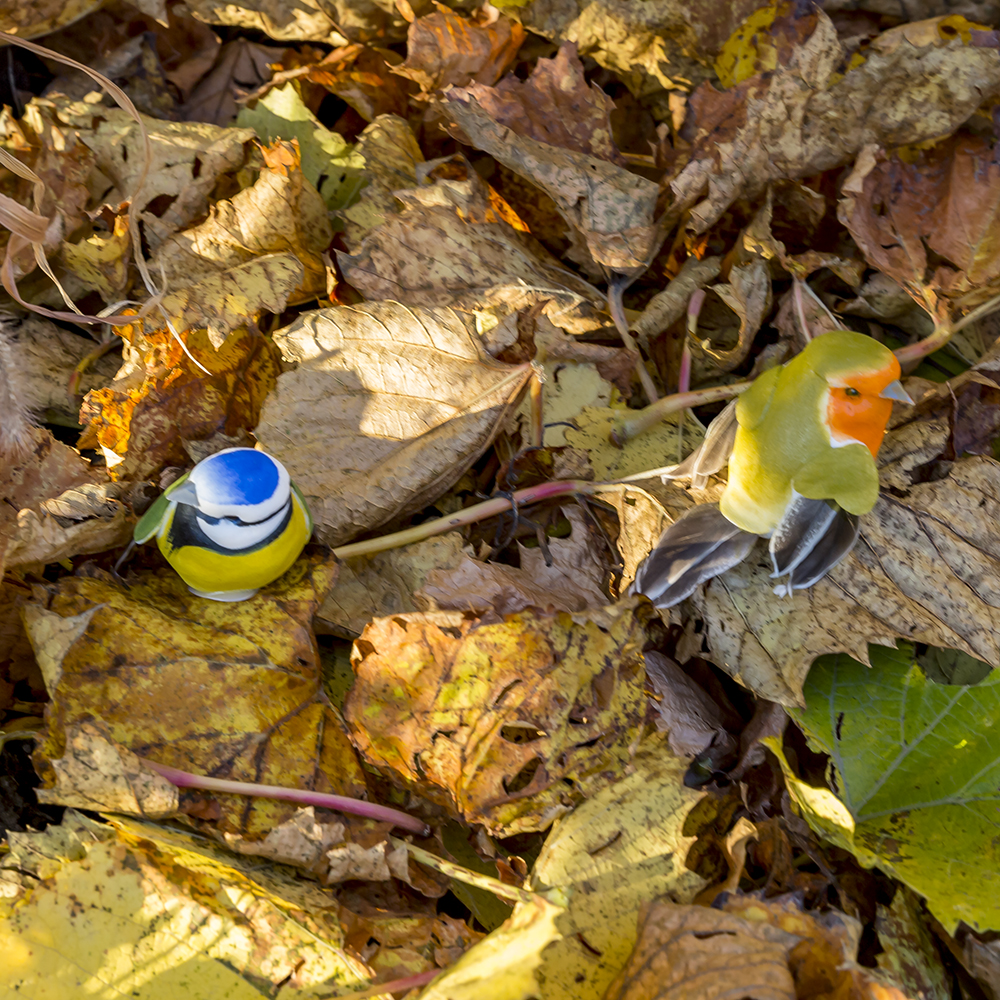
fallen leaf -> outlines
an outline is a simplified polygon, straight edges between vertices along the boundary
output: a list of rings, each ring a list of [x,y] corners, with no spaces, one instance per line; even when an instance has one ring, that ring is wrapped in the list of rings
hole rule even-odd
[[[65,578],[53,591],[49,608],[31,604],[23,613],[52,701],[48,712],[49,736],[36,753],[36,764],[51,780],[53,764],[65,755],[73,726],[99,719],[113,739],[136,754],[182,770],[262,784],[298,786],[355,797],[365,789],[363,775],[338,718],[323,694],[310,618],[335,576],[331,564],[302,559],[283,579],[240,605],[221,604],[194,597],[171,570],[131,579],[128,589],[96,579]],[[212,799],[218,831],[258,840],[297,811],[293,804],[219,794]]]
[[[566,221],[583,236],[593,260],[610,268],[623,271],[647,264],[659,246],[664,234],[657,225],[655,212],[659,191],[658,185],[603,159],[519,135],[496,121],[481,105],[474,92],[452,88],[445,93],[444,110],[477,147],[540,188],[549,195]]]
[[[59,251],[60,260],[69,272],[77,277],[85,287],[97,291],[107,302],[117,301],[127,288],[130,280],[129,268],[132,252],[132,241],[129,231],[129,224],[127,215],[116,215],[110,233],[96,232],[76,243],[63,242]]]
[[[554,923],[563,908],[537,895],[532,902],[520,904],[508,920],[467,952],[420,993],[418,1000],[481,1000],[486,989],[491,1000],[527,1000],[538,995],[539,983],[537,971],[546,948],[560,936]]]
[[[664,894],[688,903],[704,885],[704,879],[685,867],[684,860],[696,837],[685,833],[685,825],[695,808],[706,798],[706,793],[685,787],[682,778],[688,764],[669,753],[662,736],[652,735],[641,742],[630,772],[590,797],[556,825],[547,838],[533,870],[529,884],[536,892],[557,886],[570,891],[568,908],[555,921],[562,938],[545,951],[541,968],[546,984],[545,996],[551,1000],[602,1000],[611,981],[623,968],[636,941],[638,916],[644,903]]]
[[[840,73],[847,56],[830,19],[822,10],[806,15],[815,19],[815,31],[800,45],[792,47],[773,71],[748,78],[730,90],[720,91],[705,82],[691,97],[683,134],[693,145],[690,161],[671,182],[675,213],[690,208],[689,228],[698,234],[707,231],[737,198],[757,198],[772,180],[802,178],[844,165],[869,145],[902,146],[948,135],[971,116],[983,101],[1000,92],[1000,51],[966,44],[960,36],[920,39],[920,43],[881,44],[876,37],[862,62]],[[787,17],[796,18],[794,6],[789,3]]]
[[[882,950],[877,958],[878,968],[893,981],[900,984],[908,997],[923,1000],[946,995],[949,989],[948,977],[942,962],[936,939],[928,926],[920,898],[913,892],[904,888],[896,892],[890,907],[878,903],[875,927]]]
[[[872,668],[842,655],[818,659],[803,688],[807,708],[794,714],[813,748],[830,755],[829,776],[839,794],[839,810],[824,809],[825,835],[854,853],[865,866],[878,865],[925,897],[929,908],[950,934],[961,920],[977,930],[1000,929],[1000,909],[997,904],[995,823],[997,755],[991,739],[999,708],[1000,673],[995,672],[976,686],[939,685],[930,681],[913,661],[911,649],[871,648]],[[807,804],[802,812],[811,825],[816,825],[815,809]],[[790,793],[797,798],[805,783],[795,780]]]
[[[391,771],[395,777],[467,821],[505,835],[545,828],[552,820],[614,779],[630,761],[644,710],[639,625],[630,611],[623,611],[605,628],[584,617],[576,624],[569,615],[525,612],[494,625],[482,625],[456,612],[396,616],[371,623],[356,642],[352,660],[357,678],[344,707],[354,742],[371,765]]]
[[[692,610],[706,625],[705,639],[717,663],[758,695],[785,705],[801,704],[801,687],[813,659],[825,653],[842,652],[868,663],[868,643],[891,644],[898,638],[958,649],[995,666],[1000,666],[997,610],[1000,600],[994,581],[1000,578],[1000,554],[991,525],[1000,512],[1000,464],[980,457],[957,460],[946,479],[910,485],[905,498],[884,489],[875,509],[862,519],[860,539],[852,554],[816,585],[785,599],[772,595],[771,564],[763,545],[754,550],[746,561],[692,596]]]
[[[318,190],[328,209],[336,210],[351,204],[356,198],[363,183],[361,172],[362,160],[356,151],[337,133],[325,128],[306,107],[294,84],[290,82],[282,87],[273,89],[259,99],[253,109],[243,108],[237,116],[237,126],[252,128],[261,140],[271,145],[282,139],[286,144],[296,139],[301,157],[301,171],[307,182]]]
[[[346,559],[340,563],[337,584],[326,597],[317,613],[314,623],[315,630],[355,639],[372,620],[407,612],[429,610],[427,602],[420,600],[418,593],[431,573],[448,572],[467,558],[462,552],[464,542],[459,532],[451,532],[413,544],[373,555]]]
[[[35,557],[32,562],[47,562],[49,553],[45,547],[34,548],[32,543],[36,535],[36,523],[43,518],[42,504],[73,488],[98,483],[105,479],[104,473],[94,468],[74,449],[55,440],[49,431],[33,427],[29,432],[29,449],[23,458],[7,458],[0,467],[0,494],[4,501],[0,506],[0,568],[14,565],[15,552],[26,549]],[[69,550],[53,557],[59,559],[78,552],[101,550],[87,547],[84,538],[72,538]],[[127,521],[123,511],[115,527],[119,536]]]
[[[112,479],[147,479],[168,465],[185,466],[191,463],[185,442],[208,439],[219,432],[231,436],[256,426],[263,402],[278,377],[279,361],[276,348],[260,334],[245,327],[230,333],[222,347],[214,351],[205,330],[189,331],[182,336],[187,349],[210,371],[208,377],[197,367],[168,329],[156,329],[146,332],[139,325],[118,328],[126,344],[126,360],[115,382],[106,388],[90,391],[81,408],[81,421],[86,423],[80,447],[98,447],[104,453]]]
[[[346,40],[338,29],[339,9],[348,5],[338,2],[324,4],[316,0],[301,0],[291,7],[279,0],[242,0],[239,5],[217,0],[192,0],[184,5],[194,17],[207,23],[237,27],[261,32],[270,38],[289,42],[315,41],[342,45]],[[375,11],[378,21],[388,20],[388,15],[370,0],[350,0],[357,9],[355,17]]]
[[[392,50],[367,46],[354,46],[355,54],[329,69],[325,65],[325,59],[309,72],[306,79],[323,87],[342,99],[368,122],[373,122],[382,115],[405,116],[408,110],[410,95],[417,90],[412,83],[392,72],[392,68],[400,65],[401,57]]]
[[[133,189],[143,169],[157,182],[145,184],[135,202],[134,211],[142,215],[144,241],[154,253],[169,236],[208,215],[210,199],[222,175],[234,173],[247,161],[247,144],[255,137],[251,129],[221,128],[207,123],[162,121],[143,117],[150,142],[150,159],[147,163],[138,124],[122,109],[80,102],[54,101],[55,122],[74,131],[94,155],[97,170],[91,174],[92,209],[108,205],[114,210]]]
[[[270,992],[287,987],[303,994],[318,990],[363,988],[371,979],[371,970],[347,951],[335,906],[317,887],[295,881],[276,868],[257,861],[251,865],[187,833],[120,819],[112,827],[69,810],[62,823],[43,832],[9,833],[11,849],[0,871],[0,942],[7,958],[0,973],[0,983],[8,992],[28,994],[54,990],[66,997],[102,990],[113,980],[116,989],[158,1000],[177,996],[178,983],[191,1000],[214,997],[249,998],[260,995],[262,982]]]
[[[505,76],[495,87],[473,84],[467,85],[467,92],[476,98],[481,108],[500,125],[509,128],[518,135],[564,149],[572,150],[623,166],[625,162],[614,141],[609,119],[615,104],[600,87],[586,81],[576,45],[567,41],[561,45],[555,57],[538,59],[528,79],[522,82],[514,75]]]
[[[241,108],[239,102],[272,76],[271,65],[280,61],[283,50],[251,42],[244,38],[236,38],[222,46],[213,68],[199,81],[190,94],[182,110],[190,120],[210,123],[222,127],[230,126]]]
[[[525,32],[521,24],[502,15],[483,13],[475,19],[463,17],[441,4],[437,4],[437,11],[413,20],[408,29],[406,61],[392,71],[416,82],[425,93],[453,85],[464,86],[473,81],[492,85],[500,78],[513,60],[525,37]]]
[[[577,330],[581,321],[590,320],[591,329],[603,323],[596,315],[601,298],[593,287],[562,266],[525,230],[509,208],[460,156],[415,165],[418,187],[391,192],[403,206],[402,211],[385,216],[381,224],[365,233],[355,255],[336,254],[345,279],[369,299],[391,299],[415,306],[451,306],[465,310],[489,311],[499,319],[515,312],[531,301],[546,301],[543,311],[554,324]]]
[[[546,565],[545,556],[539,548],[528,549],[518,543],[520,567],[483,562],[466,553],[457,566],[431,570],[416,596],[431,601],[431,607],[483,613],[490,610],[502,617],[531,608],[576,612],[605,605],[609,599],[601,586],[606,572],[594,548],[596,543],[588,530],[588,522],[579,507],[564,507],[564,512],[572,527],[569,539],[551,537],[548,542],[553,565]]]
[[[766,923],[748,921],[734,915],[705,907],[678,905],[669,901],[658,901],[646,907],[640,917],[641,925],[638,943],[628,963],[608,989],[607,1000],[692,1000],[696,997],[733,995],[758,1000],[795,1000],[795,984],[788,966],[788,955],[798,939],[792,934]]]
[[[355,307],[338,307],[303,314],[291,325],[273,335],[285,358],[299,367],[278,377],[278,385],[265,404],[256,433],[263,448],[283,462],[308,501],[316,523],[316,538],[334,546],[392,519],[419,510],[446,491],[490,443],[509,407],[517,400],[531,369],[502,365],[485,355],[471,323],[452,310],[410,309],[393,302],[374,302]]]
[[[994,163],[992,145],[982,138],[962,135],[915,154],[879,159],[875,155],[862,156],[844,184],[838,216],[865,255],[867,262],[901,284],[927,311],[934,312],[937,294],[952,297],[964,296],[963,302],[971,305],[993,294],[986,289],[1000,276],[1000,243],[993,233],[1000,205],[1000,165]]]
[[[394,115],[385,115],[376,119],[362,131],[356,146],[357,155],[364,161],[363,176],[366,184],[359,198],[341,212],[345,225],[345,237],[351,252],[357,252],[364,236],[399,212],[394,191],[416,187],[418,183],[417,166],[425,162],[423,154],[409,125],[404,119]]]
[[[102,0],[41,0],[29,6],[24,6],[16,2],[5,3],[0,10],[0,30],[26,39],[30,39],[50,33],[65,25],[71,24],[99,6]]]
[[[717,740],[726,740],[727,734],[720,708],[704,689],[683,671],[675,661],[656,651],[649,651],[644,654],[647,675],[656,697],[653,702],[656,712],[656,727],[667,734],[671,751],[678,756],[690,759],[698,756]]]

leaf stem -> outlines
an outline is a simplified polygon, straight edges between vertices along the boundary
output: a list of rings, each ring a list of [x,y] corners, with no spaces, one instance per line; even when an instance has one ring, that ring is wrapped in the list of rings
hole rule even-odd
[[[506,496],[495,497],[452,514],[436,519],[390,534],[346,545],[333,549],[334,557],[343,559],[372,554],[412,544],[443,533],[475,523],[511,509],[516,505],[527,505],[556,497],[577,494],[591,495],[600,492],[600,484],[578,480],[556,480],[519,490]]]
[[[142,762],[179,788],[191,788],[256,797],[264,797],[335,810],[393,824],[416,834],[427,835],[429,828],[422,820],[392,808],[357,799],[305,790],[220,779],[194,774],[161,764],[142,757]]]

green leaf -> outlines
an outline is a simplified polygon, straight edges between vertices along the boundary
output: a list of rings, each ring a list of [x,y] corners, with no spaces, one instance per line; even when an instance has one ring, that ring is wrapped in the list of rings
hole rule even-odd
[[[282,87],[273,89],[260,99],[254,109],[241,109],[237,119],[239,126],[253,128],[259,137],[266,142],[298,139],[304,177],[317,188],[328,208],[334,210],[345,208],[355,200],[366,182],[363,173],[364,161],[362,156],[337,133],[326,129],[306,107],[293,82]]]
[[[847,845],[864,865],[877,865],[926,897],[931,911],[951,933],[961,919],[979,930],[1000,929],[1000,675],[995,671],[975,687],[932,683],[913,659],[911,650],[871,647],[871,669],[843,655],[820,657],[813,665],[804,688],[807,710],[795,713],[812,746],[830,755],[828,779],[854,824],[829,817],[840,830],[833,839]],[[801,782],[789,792],[804,804],[803,813],[815,829],[822,830],[823,820],[816,812],[819,799],[814,793],[809,804]]]

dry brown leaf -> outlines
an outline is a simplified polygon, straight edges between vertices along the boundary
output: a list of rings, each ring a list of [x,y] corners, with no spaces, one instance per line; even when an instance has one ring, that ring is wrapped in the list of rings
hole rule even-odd
[[[407,41],[407,57],[404,63],[392,71],[416,82],[425,93],[453,85],[464,86],[473,81],[489,85],[498,81],[514,58],[525,37],[525,32],[520,23],[498,14],[494,7],[491,14],[483,12],[475,19],[463,18],[438,2],[436,11],[413,21],[409,27]]]
[[[149,478],[168,465],[189,465],[189,454],[184,442],[204,440],[220,433],[233,437],[256,426],[264,399],[274,386],[281,364],[276,347],[259,333],[243,328],[232,333],[218,350],[213,350],[205,330],[185,332],[182,336],[187,348],[211,373],[207,375],[197,367],[168,329],[156,329],[145,333],[140,325],[119,328],[124,342],[124,364],[112,385],[89,392],[79,414],[85,426],[80,446],[99,448],[104,454],[113,479]],[[258,261],[249,266],[262,267]]]
[[[337,585],[327,596],[316,615],[313,628],[319,633],[328,633],[353,639],[374,619],[415,611],[429,610],[427,602],[418,600],[417,594],[432,571],[447,572],[466,558],[461,551],[465,544],[459,532],[451,532],[421,542],[369,556],[350,558],[340,563]]]
[[[378,118],[365,128],[358,140],[356,151],[365,160],[364,177],[367,182],[357,202],[340,212],[345,224],[345,237],[348,247],[355,252],[359,249],[363,237],[400,211],[393,191],[413,188],[418,184],[417,167],[424,162],[424,156],[408,123],[403,118],[393,115],[385,115]]]
[[[308,301],[326,290],[326,273],[322,258],[333,235],[320,193],[302,176],[297,145],[279,141],[263,150],[265,166],[254,184],[233,197],[213,204],[207,219],[196,227],[176,234],[162,244],[150,263],[154,273],[164,273],[168,292],[161,305],[178,329],[206,328],[210,342],[218,349],[231,331],[254,320],[261,310],[279,314],[287,305]]]
[[[696,757],[716,741],[726,739],[727,735],[720,708],[704,689],[685,673],[673,659],[655,651],[644,652],[647,676],[656,696],[653,702],[656,712],[656,728],[666,732],[671,750],[680,757],[691,758]]]
[[[102,0],[36,0],[28,5],[15,0],[5,0],[0,6],[0,30],[26,39],[30,39],[47,34],[80,19],[101,5]]]
[[[446,92],[444,110],[476,146],[540,188],[551,197],[563,217],[584,239],[594,261],[613,269],[627,270],[646,264],[658,248],[663,236],[654,218],[659,189],[658,185],[605,160],[570,149],[564,149],[516,133],[496,121],[482,106],[473,91],[454,88]]]
[[[668,93],[687,90],[710,75],[706,57],[711,57],[745,17],[761,6],[760,0],[644,0],[642,4],[622,3],[612,0],[574,0],[557,4],[529,4],[521,9],[522,20],[529,30],[558,42],[575,41],[581,54],[595,59],[599,64],[617,75],[636,96],[649,98],[658,119],[670,120]]]
[[[151,145],[148,180],[134,204],[143,221],[143,237],[150,251],[155,252],[170,235],[207,216],[212,195],[222,175],[234,173],[245,164],[248,148],[255,135],[251,129],[224,129],[207,123],[162,121],[143,117]],[[130,191],[146,166],[142,140],[137,123],[122,109],[80,102],[66,102],[53,98],[55,121],[61,127],[76,130],[81,141],[93,152],[96,166],[88,180],[91,193],[90,209],[97,209],[106,204],[114,210]],[[46,114],[43,106],[38,113]]]
[[[283,49],[251,42],[244,38],[238,38],[226,43],[222,48],[211,71],[197,83],[183,108],[186,117],[190,120],[209,123],[223,127],[231,125],[240,108],[240,101],[254,91],[271,77],[271,65],[281,60]]]
[[[466,553],[457,566],[432,570],[417,595],[418,599],[427,599],[437,608],[482,613],[490,611],[501,617],[530,608],[575,612],[605,605],[609,600],[602,587],[605,572],[588,531],[588,521],[578,507],[565,507],[564,512],[572,527],[569,539],[551,538],[548,542],[553,562],[551,566],[546,565],[544,554],[539,548],[528,549],[519,544],[520,567],[483,562]]]
[[[898,282],[932,313],[939,293],[952,298],[973,291],[979,294],[963,300],[970,305],[993,294],[986,288],[1000,276],[1000,241],[997,237],[997,223],[1000,212],[1000,166],[995,161],[991,142],[979,137],[959,135],[929,150],[882,160],[873,152],[862,156],[844,184],[838,215],[871,265]]]
[[[70,489],[106,482],[104,470],[94,469],[76,450],[55,440],[49,431],[34,427],[29,433],[30,449],[23,458],[7,458],[0,466],[0,494],[4,502],[0,504],[0,567],[52,561],[80,553],[100,551],[110,538],[120,539],[128,524],[123,505],[114,504],[117,513],[104,522],[100,516],[81,531],[68,533],[44,512],[42,505]]]
[[[385,770],[470,823],[479,823],[502,835],[543,829],[583,798],[612,782],[631,761],[645,709],[640,626],[631,609],[623,608],[601,627],[585,616],[549,615],[526,612],[494,625],[483,625],[456,612],[398,616],[373,622],[356,642],[352,661],[357,677],[344,707],[354,741],[370,763]]]
[[[640,916],[640,936],[629,962],[608,989],[606,1000],[698,1000],[710,996],[731,996],[756,1000],[795,1000],[795,986],[788,964],[788,955],[799,939],[794,935],[764,922],[752,922],[731,914],[704,907],[680,905],[663,900],[648,905]]]
[[[949,40],[937,33],[913,43],[889,32],[874,40],[863,62],[842,76],[840,68],[847,57],[827,14],[815,11],[815,29],[802,45],[788,48],[787,57],[774,71],[754,76],[723,92],[705,83],[691,96],[684,134],[694,145],[690,161],[670,184],[675,198],[674,212],[690,208],[690,226],[697,234],[708,230],[737,197],[758,197],[770,181],[780,178],[801,178],[846,164],[867,145],[899,146],[947,135],[969,118],[982,102],[1000,93],[1000,51],[969,45],[956,36]]]
[[[24,609],[26,624],[53,703],[48,711],[49,737],[35,759],[52,786],[50,765],[64,757],[74,726],[98,719],[113,739],[136,754],[182,770],[265,784],[298,786],[357,797],[365,788],[363,775],[336,715],[323,694],[310,618],[336,575],[333,565],[315,560],[301,560],[283,579],[241,605],[224,605],[194,597],[172,571],[131,579],[130,590],[96,579],[67,578],[53,588],[48,609],[35,604]],[[209,810],[221,831],[258,839],[296,813],[296,806],[271,800],[218,795]],[[198,815],[198,802],[188,802]]]
[[[305,79],[322,86],[342,99],[368,122],[373,122],[382,115],[404,116],[408,112],[410,95],[417,90],[411,82],[390,71],[401,62],[401,57],[391,50],[366,46],[355,46],[338,51],[346,53],[354,48],[354,54],[330,68],[324,66],[329,56],[310,70]]]
[[[481,108],[500,125],[507,127],[520,136],[599,158],[623,166],[624,161],[614,141],[609,115],[615,108],[614,102],[596,83],[587,83],[575,43],[563,43],[555,57],[538,59],[528,79],[522,82],[513,74],[506,75],[495,87],[471,84],[466,91],[475,96]]]
[[[448,306],[489,314],[495,322],[536,301],[546,301],[543,311],[556,325],[575,330],[603,325],[597,310],[602,300],[594,288],[554,260],[461,155],[415,166],[418,187],[392,192],[404,209],[385,216],[381,224],[366,233],[355,256],[338,252],[338,261],[346,279],[368,299],[391,299],[413,306]],[[351,210],[356,218],[365,204],[364,199]],[[386,204],[381,194],[376,194],[378,212]]]
[[[408,308],[395,302],[374,302],[307,313],[273,336],[285,359],[299,367],[279,376],[276,389],[265,404],[256,433],[262,447],[284,463],[309,502],[316,524],[316,538],[334,546],[401,515],[419,510],[446,491],[491,442],[504,417],[516,403],[530,375],[530,366],[507,366],[488,358],[470,321],[449,309]]]

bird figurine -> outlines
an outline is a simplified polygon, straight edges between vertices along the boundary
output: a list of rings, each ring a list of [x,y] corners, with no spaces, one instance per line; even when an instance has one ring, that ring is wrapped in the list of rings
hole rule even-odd
[[[638,570],[629,592],[645,594],[657,607],[670,607],[687,597],[701,584],[743,561],[759,536],[768,538],[774,578],[788,577],[774,588],[779,597],[815,584],[851,551],[859,535],[859,518],[876,504],[879,486],[875,462],[895,400],[912,402],[900,384],[900,363],[889,349],[868,336],[840,329],[817,336],[789,363],[764,372],[710,424],[702,445],[682,463],[664,474],[664,478],[689,478],[699,488],[728,461],[728,482],[718,505],[698,505],[668,527]]]
[[[259,450],[244,447],[225,449],[206,458],[165,490],[135,526],[132,544],[142,544],[155,537],[160,551],[195,595],[217,601],[234,602],[251,598],[259,588],[275,580],[291,567],[312,533],[313,521],[304,499],[281,462]]]

